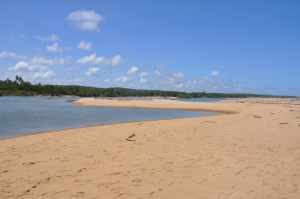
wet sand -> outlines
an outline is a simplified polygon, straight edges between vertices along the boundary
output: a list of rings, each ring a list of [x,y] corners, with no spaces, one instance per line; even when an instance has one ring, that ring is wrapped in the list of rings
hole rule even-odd
[[[108,100],[100,99],[96,100],[86,98],[75,102],[80,105],[127,107],[183,109],[187,110],[209,110],[224,113],[216,116],[195,118],[128,123],[66,130],[13,138],[0,141],[0,198],[102,198],[106,199],[111,198],[179,198],[214,198],[218,199],[251,198],[300,199],[300,103],[291,101],[287,99],[249,99],[224,101],[215,103],[193,103],[164,100]]]

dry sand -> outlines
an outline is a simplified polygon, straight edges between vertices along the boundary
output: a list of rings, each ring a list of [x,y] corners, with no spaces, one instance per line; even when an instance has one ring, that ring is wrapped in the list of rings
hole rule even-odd
[[[165,101],[147,101],[135,100],[131,101],[83,99],[76,103],[84,105],[160,108],[170,108],[194,110],[212,110],[237,114],[222,114],[218,116],[195,118],[129,123],[67,130],[20,137],[0,141],[0,198],[59,198],[63,199],[72,198],[126,198],[130,199],[141,198],[181,199],[186,198],[221,199],[232,198],[300,199],[300,104],[287,100],[263,99],[253,99],[219,102],[214,104],[204,103],[203,104]],[[125,140],[130,134],[135,134],[134,141]]]

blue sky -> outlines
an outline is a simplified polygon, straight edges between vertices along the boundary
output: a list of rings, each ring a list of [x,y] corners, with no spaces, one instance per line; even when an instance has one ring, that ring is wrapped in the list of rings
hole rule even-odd
[[[255,0],[249,1],[193,0],[185,1],[131,0],[127,1],[117,0],[71,0],[27,1],[5,0],[0,3],[1,30],[0,35],[0,79],[11,78],[17,74],[21,75],[27,80],[35,82],[63,84],[77,84],[104,87],[117,86],[137,88],[194,91],[240,92],[248,92],[289,95],[300,95],[300,2],[295,0],[279,1],[275,0],[269,1]]]

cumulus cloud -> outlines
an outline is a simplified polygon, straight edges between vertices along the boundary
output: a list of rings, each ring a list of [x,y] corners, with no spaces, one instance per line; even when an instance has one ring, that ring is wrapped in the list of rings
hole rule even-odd
[[[55,34],[52,34],[48,36],[38,36],[34,37],[38,40],[43,41],[53,42],[56,42],[60,40],[59,36]]]
[[[44,71],[48,69],[46,66],[40,65],[32,65],[29,63],[24,61],[21,61],[17,62],[14,66],[9,68],[10,70],[15,71],[24,72],[28,72],[32,71],[33,72],[40,71]]]
[[[102,64],[106,65],[110,65],[115,66],[120,64],[121,60],[121,56],[119,55],[113,56],[112,58],[98,57],[97,57],[96,53],[93,53],[93,54],[80,58],[77,62],[81,64],[87,64],[102,65]]]
[[[86,73],[87,76],[92,76],[96,75],[99,70],[99,68],[95,67],[90,67]]]
[[[63,65],[69,62],[67,61],[69,60],[63,59],[65,58],[55,59],[51,59],[39,56],[35,57],[34,56],[31,60],[31,64],[36,65]]]
[[[140,79],[140,82],[143,83],[144,83],[148,82],[147,75],[148,77],[148,73],[146,72],[141,72],[139,73],[140,70],[139,67],[135,66],[131,66],[128,70],[126,74],[127,75],[124,75],[115,79],[116,82],[125,83],[137,77],[141,78]]]
[[[78,60],[78,63],[83,64],[97,64],[95,63],[100,61],[101,60],[97,57],[96,53],[93,53],[93,54],[83,57]]]
[[[113,56],[111,60],[111,64],[112,66],[116,66],[120,64],[122,59],[120,55],[116,55],[114,56]]]
[[[87,31],[99,31],[100,29],[100,24],[103,20],[103,17],[94,11],[92,10],[79,10],[71,12],[67,17],[67,20],[71,22],[74,26],[80,30]]]
[[[78,44],[78,48],[83,50],[87,50],[87,51],[92,49],[92,43],[84,41],[82,41]]]
[[[26,57],[27,56],[19,55],[14,52],[13,52],[4,51],[0,53],[0,59],[7,59],[5,58],[14,59],[25,59]]]
[[[219,76],[220,72],[217,70],[213,70],[211,73],[211,75],[215,77],[218,76]]]
[[[14,66],[9,68],[9,70],[13,71],[19,74],[20,73],[30,74],[35,79],[47,79],[51,78],[56,74],[46,66],[42,65],[34,65],[30,63],[23,61],[18,61]]]
[[[52,44],[47,46],[46,49],[47,47],[47,51],[55,53],[59,53],[64,51],[64,49],[59,45],[60,44],[56,42]]]
[[[139,68],[135,66],[133,66],[128,70],[127,75],[135,75],[139,70]]]
[[[11,67],[10,70],[21,71],[29,71],[31,70],[30,66],[27,62],[23,61],[19,61],[21,62],[17,62],[14,67]]]

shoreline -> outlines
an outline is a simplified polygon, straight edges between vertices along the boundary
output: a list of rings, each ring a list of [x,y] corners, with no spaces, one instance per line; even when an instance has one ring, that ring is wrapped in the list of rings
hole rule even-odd
[[[15,138],[31,136],[42,134],[45,134],[58,133],[70,130],[83,129],[97,127],[106,126],[110,126],[131,123],[141,123],[148,122],[165,121],[176,120],[192,118],[206,118],[218,116],[217,113],[218,113],[222,114],[220,112],[208,111],[206,112],[211,112],[216,113],[216,115],[212,115],[189,117],[176,118],[168,119],[147,120],[143,120],[129,121],[120,122],[104,124],[100,124],[88,125],[80,127],[74,127],[66,128],[58,130],[52,130],[48,131],[48,130],[36,132],[28,133],[23,133],[19,135],[14,135],[10,137],[0,137],[0,142],[3,140],[15,139]],[[203,112],[205,111],[201,111],[193,110],[196,112]],[[174,110],[184,110],[182,109],[171,109]],[[232,114],[230,113],[222,113],[225,114]],[[127,107],[130,108],[135,108],[133,107]],[[150,109],[152,108],[147,108]]]
[[[180,199],[188,197],[197,198],[281,198],[298,199],[300,195],[300,133],[300,107],[298,102],[294,102],[284,99],[241,99],[211,103],[196,104],[178,103],[182,108],[207,108],[211,110],[233,111],[239,114],[221,114],[213,116],[196,117],[165,120],[131,122],[63,130],[25,136],[10,139],[0,140],[0,198],[77,198],[155,198],[159,199],[168,198]],[[138,107],[143,105],[149,108],[154,106],[158,107],[175,108],[174,104],[167,102],[147,102],[126,101],[126,102],[95,100],[87,99],[81,99],[81,105],[105,106],[109,105],[119,107],[132,105]],[[134,140],[126,139],[134,134]]]
[[[169,102],[175,103],[177,106],[169,108],[158,106],[154,106],[150,107],[141,105],[142,106],[115,106],[115,104],[107,104],[101,107],[123,108],[140,109],[157,109],[166,110],[171,109],[169,110],[188,111],[199,112],[199,113],[203,112],[207,112],[223,114],[236,114],[239,112],[233,111],[219,110],[215,109],[195,108],[189,108],[181,107],[182,103],[186,103],[194,105],[201,104],[199,103],[195,102],[175,101],[169,98],[165,98],[159,99],[161,98],[138,99],[130,99],[108,98],[80,98],[69,103],[79,106],[92,106],[99,107],[99,105],[91,104],[85,104],[87,99],[89,100],[92,99],[97,101],[102,100],[100,101],[106,100],[104,101],[110,102],[115,101],[119,103],[129,101],[136,101],[149,103],[152,100],[164,101],[164,103]],[[158,121],[174,120],[191,118],[195,118],[212,117],[218,115],[208,115],[206,116],[184,117],[174,118],[170,119],[144,120],[128,121],[103,124],[100,123],[91,125],[86,125],[78,127],[72,127],[55,130],[49,130],[34,132],[23,133],[18,135],[14,135],[6,137],[0,137],[0,141],[3,140],[13,139],[21,137],[30,136],[41,134],[56,133],[63,132],[69,130],[83,129],[86,128],[102,126],[110,126],[120,124],[132,123]],[[208,103],[217,103],[215,102],[201,102],[202,106]]]

